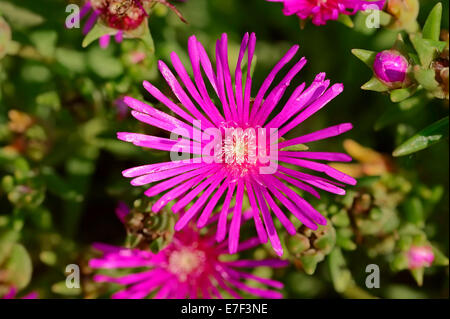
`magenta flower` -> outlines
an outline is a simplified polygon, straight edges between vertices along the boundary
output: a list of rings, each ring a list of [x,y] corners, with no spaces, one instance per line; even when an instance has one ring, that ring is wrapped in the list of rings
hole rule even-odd
[[[429,246],[412,246],[409,250],[407,255],[408,255],[409,268],[411,269],[415,269],[425,267],[430,267],[433,262],[435,257],[432,248]]]
[[[301,19],[304,20],[311,18],[314,25],[325,25],[328,20],[337,20],[340,14],[349,15],[354,15],[359,11],[363,11],[374,8],[369,6],[375,6],[380,10],[384,7],[385,0],[374,1],[356,0],[266,0],[272,2],[283,2],[284,6],[283,13],[287,16],[295,14]]]
[[[373,66],[374,72],[378,79],[382,81],[387,84],[400,83],[404,81],[406,77],[407,70],[409,65],[407,59],[402,55],[398,52],[393,50],[386,50],[378,53],[375,58]]]
[[[0,297],[0,299],[16,299],[17,292],[18,292],[16,288],[15,287],[11,287],[10,289],[4,296]],[[38,298],[38,294],[36,292],[32,292],[20,298],[21,299],[36,299]]]
[[[280,112],[268,119],[294,77],[306,63],[306,58],[302,58],[293,66],[279,84],[269,90],[277,74],[295,55],[299,47],[294,45],[272,70],[258,91],[255,98],[251,98],[252,81],[250,71],[255,48],[256,37],[247,33],[243,39],[235,71],[234,85],[230,73],[227,50],[227,34],[223,35],[216,43],[216,67],[215,71],[201,43],[193,35],[189,40],[188,47],[194,78],[194,83],[176,53],[172,51],[171,60],[180,81],[164,62],[159,61],[159,69],[181,104],[176,104],[150,83],[144,81],[144,87],[156,99],[168,107],[179,119],[131,97],[125,97],[124,102],[133,109],[132,115],[140,121],[184,137],[177,140],[135,133],[119,132],[118,138],[142,147],[171,151],[171,158],[179,150],[202,157],[197,157],[141,166],[128,169],[123,172],[124,177],[133,178],[131,185],[138,186],[159,182],[146,190],[145,194],[150,197],[165,193],[152,206],[153,212],[158,212],[170,202],[176,200],[171,209],[177,213],[186,208],[186,212],[175,225],[175,230],[180,231],[193,219],[198,217],[197,227],[203,227],[218,205],[220,198],[225,197],[219,213],[216,238],[219,242],[225,239],[231,201],[235,199],[229,235],[229,253],[235,253],[238,249],[239,236],[244,196],[249,200],[258,236],[263,243],[269,239],[277,255],[283,255],[283,250],[273,222],[270,210],[292,236],[297,230],[283,211],[283,207],[311,229],[317,229],[317,224],[325,225],[327,220],[291,187],[296,188],[321,198],[314,187],[340,195],[346,194],[341,183],[355,185],[357,180],[325,164],[314,161],[351,161],[347,154],[326,152],[290,151],[286,148],[335,136],[350,130],[353,126],[349,123],[337,125],[278,143],[280,139],[326,105],[344,89],[342,84],[331,85],[323,73],[318,74],[312,84],[306,88],[305,83],[298,85]],[[290,168],[295,166],[328,175],[336,182]],[[218,99],[213,101],[202,76],[202,69]],[[246,50],[248,62],[243,76],[242,63]]]
[[[221,256],[227,253],[226,244],[216,244],[214,236],[206,235],[202,236],[192,227],[187,227],[182,231],[176,233],[171,243],[156,254],[151,252],[137,249],[127,249],[98,243],[93,246],[104,254],[101,258],[91,259],[89,263],[90,267],[95,268],[115,269],[120,268],[140,268],[139,271],[118,277],[97,274],[93,281],[115,283],[127,286],[126,288],[113,294],[111,298],[128,299],[139,299],[150,297],[157,299],[210,298],[222,298],[221,290],[236,298],[241,298],[239,291],[263,298],[283,298],[280,292],[270,289],[253,287],[243,282],[248,280],[278,289],[283,288],[283,284],[277,281],[260,277],[244,271],[241,269],[265,266],[274,268],[286,266],[289,262],[277,259],[222,261]],[[246,250],[259,245],[259,239],[255,237],[244,242],[239,245],[238,251]]]

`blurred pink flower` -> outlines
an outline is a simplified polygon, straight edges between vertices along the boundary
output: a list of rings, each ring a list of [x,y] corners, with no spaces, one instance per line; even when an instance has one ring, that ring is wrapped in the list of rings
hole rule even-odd
[[[284,6],[283,12],[285,16],[296,14],[301,19],[303,20],[311,18],[314,25],[325,25],[328,20],[337,20],[340,14],[349,15],[353,15],[360,11],[366,10],[370,5],[378,7],[380,11],[384,7],[385,0],[374,1],[358,0],[266,0],[270,2],[282,2]]]
[[[89,263],[90,267],[107,269],[132,268],[141,268],[132,273],[116,277],[99,274],[94,277],[94,281],[116,283],[127,287],[113,294],[111,298],[128,299],[139,299],[150,297],[157,299],[208,298],[222,298],[223,291],[235,298],[241,298],[240,291],[262,298],[283,298],[280,292],[270,289],[253,287],[246,283],[248,280],[278,289],[283,288],[283,284],[277,281],[257,276],[242,270],[242,268],[253,268],[263,266],[274,268],[286,266],[289,262],[277,259],[255,260],[243,260],[223,261],[220,256],[227,254],[227,243],[217,244],[214,237],[209,235],[200,235],[196,228],[189,226],[182,231],[176,233],[171,243],[156,254],[151,252],[137,249],[129,249],[97,243],[93,247],[103,253],[103,257],[91,259]],[[255,237],[240,244],[238,251],[247,250],[260,244],[259,239]]]
[[[430,267],[433,262],[435,257],[432,248],[429,246],[412,246],[408,252],[409,268],[412,269],[420,268],[425,267]]]
[[[0,297],[0,299],[16,299],[17,292],[18,292],[16,288],[15,287],[11,287],[10,289],[4,296]],[[38,297],[38,296],[37,292],[32,292],[20,298],[21,299],[37,299]]]

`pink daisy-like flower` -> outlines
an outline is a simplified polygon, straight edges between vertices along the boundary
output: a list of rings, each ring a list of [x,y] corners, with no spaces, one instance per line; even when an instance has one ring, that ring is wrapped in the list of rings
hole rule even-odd
[[[284,6],[283,12],[285,16],[296,14],[301,19],[303,20],[311,18],[314,25],[325,25],[328,20],[337,20],[340,14],[349,15],[353,15],[360,11],[364,11],[368,9],[373,9],[375,5],[380,10],[384,7],[385,0],[376,1],[356,0],[266,0],[270,2],[283,2]]]
[[[346,194],[341,183],[355,185],[356,180],[326,164],[314,161],[352,161],[349,156],[341,153],[298,151],[290,151],[286,148],[335,136],[350,130],[353,126],[349,123],[337,125],[279,143],[278,140],[322,108],[331,100],[343,91],[343,84],[335,84],[331,86],[324,73],[318,74],[312,84],[308,87],[303,83],[296,87],[291,96],[278,113],[269,118],[294,77],[306,63],[306,58],[302,58],[292,67],[279,84],[269,89],[277,74],[295,55],[299,47],[294,45],[271,71],[258,91],[255,98],[251,99],[252,81],[250,71],[255,48],[256,37],[247,33],[243,38],[235,71],[234,84],[230,73],[227,50],[227,34],[223,35],[216,43],[216,71],[202,45],[193,35],[189,40],[188,47],[194,78],[194,83],[176,53],[172,51],[171,58],[177,77],[163,61],[159,61],[159,69],[181,104],[176,104],[148,82],[144,82],[144,87],[157,100],[168,107],[179,119],[131,97],[125,97],[124,101],[132,110],[132,115],[142,122],[182,136],[177,140],[135,133],[119,132],[118,138],[142,147],[171,151],[171,157],[177,150],[202,157],[197,157],[135,167],[123,171],[123,176],[133,178],[131,185],[138,186],[158,182],[146,191],[145,195],[152,197],[166,192],[151,207],[155,213],[172,201],[177,200],[171,209],[176,213],[186,209],[186,213],[176,223],[175,230],[179,231],[198,215],[197,226],[203,228],[223,196],[224,200],[219,213],[216,239],[220,242],[226,238],[228,213],[233,198],[235,202],[229,230],[229,253],[236,253],[238,246],[244,196],[248,197],[258,236],[263,243],[269,239],[276,253],[281,256],[283,251],[270,210],[292,236],[296,229],[281,207],[283,207],[311,229],[317,229],[317,224],[325,225],[327,220],[291,187],[299,189],[319,198],[319,194],[314,187],[340,195]],[[338,182],[299,171],[288,166],[295,166],[327,175]],[[206,76],[213,92],[219,99],[213,101],[202,76],[202,69]],[[247,50],[247,65],[245,77],[241,67]]]
[[[149,297],[157,299],[210,298],[222,298],[221,290],[235,298],[242,298],[238,291],[263,298],[283,298],[280,292],[270,289],[251,286],[243,281],[252,281],[272,288],[283,289],[283,284],[277,281],[260,277],[242,270],[242,268],[252,268],[266,266],[273,268],[283,267],[287,265],[287,261],[277,259],[255,260],[241,260],[225,261],[220,257],[227,254],[227,243],[216,244],[214,236],[208,235],[201,235],[194,227],[190,226],[181,231],[176,233],[171,243],[156,254],[151,252],[137,249],[129,249],[97,243],[92,246],[103,253],[103,257],[91,259],[89,263],[90,267],[107,269],[130,268],[141,268],[141,271],[117,277],[105,275],[94,275],[94,281],[115,283],[127,286],[126,288],[113,294],[111,298],[128,299],[139,299]],[[259,239],[255,237],[239,244],[237,251],[244,251],[259,245]],[[251,218],[251,211],[244,214],[244,219]],[[208,223],[215,222],[211,218]],[[121,211],[127,211],[122,206]]]

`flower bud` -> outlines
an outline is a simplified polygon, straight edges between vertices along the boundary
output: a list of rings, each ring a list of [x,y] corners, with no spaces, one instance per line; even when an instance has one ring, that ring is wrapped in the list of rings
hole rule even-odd
[[[373,66],[374,72],[377,78],[383,82],[388,85],[393,85],[402,83],[405,80],[408,67],[408,62],[406,58],[398,52],[393,50],[387,50],[379,52],[376,56]]]
[[[430,267],[433,262],[435,257],[432,248],[429,246],[411,246],[407,254],[408,256],[409,269],[414,269],[426,267]]]

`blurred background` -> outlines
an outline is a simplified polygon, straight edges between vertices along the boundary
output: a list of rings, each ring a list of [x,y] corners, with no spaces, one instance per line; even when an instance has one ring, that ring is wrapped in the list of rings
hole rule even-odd
[[[296,16],[283,16],[281,4],[257,0],[191,0],[174,3],[189,23],[185,24],[165,6],[156,6],[148,21],[155,46],[154,55],[138,39],[126,39],[120,45],[112,41],[107,49],[101,49],[96,41],[82,49],[83,36],[80,29],[66,29],[64,25],[67,15],[66,6],[74,1],[52,0],[0,0],[1,29],[0,38],[5,37],[7,22],[12,34],[12,51],[4,57],[0,47],[0,246],[0,290],[13,284],[24,292],[37,291],[40,298],[102,297],[108,294],[90,281],[92,270],[82,266],[83,287],[76,291],[64,288],[65,266],[72,263],[86,265],[92,241],[123,245],[126,231],[113,212],[119,200],[131,205],[143,195],[143,189],[132,187],[120,172],[126,168],[167,159],[166,152],[143,150],[115,139],[116,131],[161,133],[134,120],[118,98],[127,95],[153,102],[142,88],[142,80],[148,80],[168,95],[169,89],[157,70],[156,63],[159,59],[169,62],[169,52],[176,51],[184,63],[188,66],[187,41],[189,36],[196,35],[212,58],[216,41],[224,31],[228,34],[231,65],[236,60],[241,39],[245,32],[255,32],[257,37],[256,51],[257,61],[253,76],[253,85],[260,85],[273,66],[293,44],[300,44],[299,54],[309,61],[293,83],[312,82],[317,73],[324,71],[332,82],[343,82],[344,92],[293,132],[294,136],[344,122],[352,122],[355,128],[344,135],[311,145],[313,150],[341,151],[345,149],[356,159],[351,166],[343,167],[361,180],[343,199],[321,192],[323,199],[319,202],[304,195],[333,221],[324,236],[332,236],[327,247],[317,247],[309,266],[301,252],[287,255],[293,266],[270,275],[285,283],[284,294],[286,298],[358,298],[369,297],[394,298],[449,298],[448,266],[427,267],[422,275],[403,268],[401,261],[411,236],[431,244],[443,255],[435,258],[444,266],[449,252],[448,186],[449,152],[447,140],[412,155],[396,158],[390,156],[395,147],[414,133],[448,114],[448,100],[424,100],[420,109],[398,119],[379,121],[386,111],[395,107],[387,95],[359,89],[371,76],[371,70],[350,53],[352,48],[380,51],[391,47],[399,31],[386,29],[368,30],[354,17],[355,26],[351,28],[334,20],[319,28],[308,22],[302,29]],[[365,289],[366,265],[373,263],[380,266],[381,288]],[[421,26],[437,1],[422,0],[418,20]],[[448,1],[443,1],[443,28],[448,29]],[[12,256],[6,252],[13,244],[17,248]],[[264,247],[254,255],[271,254]]]

